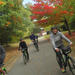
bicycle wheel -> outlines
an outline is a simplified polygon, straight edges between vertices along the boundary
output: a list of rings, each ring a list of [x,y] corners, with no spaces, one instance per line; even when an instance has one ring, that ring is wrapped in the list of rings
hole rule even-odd
[[[2,73],[1,73],[0,75],[6,75]]]
[[[70,70],[72,74],[73,75],[75,75],[75,60],[71,57],[69,57],[68,61],[68,65]]]
[[[5,73],[1,73],[0,71],[0,75],[5,75]]]
[[[60,66],[60,64],[62,61],[63,68],[67,69],[65,67],[65,66],[63,57],[62,56],[61,61],[60,63],[60,58],[59,60],[58,56],[56,56],[56,59],[59,66]]]
[[[35,44],[35,49],[36,47],[37,52],[39,52],[39,49],[38,44]]]
[[[26,54],[27,53],[23,52],[23,60],[25,65],[27,62],[26,58]]]

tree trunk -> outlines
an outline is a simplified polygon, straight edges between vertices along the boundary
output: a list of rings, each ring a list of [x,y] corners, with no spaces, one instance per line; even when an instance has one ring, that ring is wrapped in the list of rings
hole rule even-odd
[[[71,31],[68,23],[66,19],[66,17],[64,21],[68,30],[69,35],[71,35]]]

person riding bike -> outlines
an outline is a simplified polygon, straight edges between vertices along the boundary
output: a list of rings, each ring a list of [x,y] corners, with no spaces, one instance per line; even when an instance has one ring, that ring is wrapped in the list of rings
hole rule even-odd
[[[29,60],[29,58],[28,47],[26,43],[23,39],[20,39],[19,48],[18,50],[22,50],[20,51],[25,50],[27,55],[27,59]]]
[[[4,62],[5,56],[6,53],[4,48],[0,45],[0,72],[4,73],[4,71],[2,71],[1,67],[2,67]]]
[[[33,44],[35,40],[36,41],[37,38],[37,44],[38,42],[38,36],[34,35],[34,34],[33,32],[30,36],[31,41],[32,39]],[[36,44],[34,44],[34,45],[35,45]]]
[[[67,41],[71,46],[72,44],[72,43],[63,33],[59,32],[58,28],[56,27],[52,27],[51,30],[50,39],[52,43],[53,48],[56,54],[56,55],[58,58],[60,62],[59,63],[60,68],[62,72],[66,72],[66,71],[63,67],[62,61],[61,58],[62,60],[62,55],[60,51],[61,49],[64,54],[64,46],[63,39]]]

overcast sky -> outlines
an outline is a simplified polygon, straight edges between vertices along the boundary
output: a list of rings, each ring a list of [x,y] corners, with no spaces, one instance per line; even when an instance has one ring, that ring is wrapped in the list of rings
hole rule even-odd
[[[34,4],[34,1],[32,0],[24,0],[23,3],[24,4],[30,3]]]

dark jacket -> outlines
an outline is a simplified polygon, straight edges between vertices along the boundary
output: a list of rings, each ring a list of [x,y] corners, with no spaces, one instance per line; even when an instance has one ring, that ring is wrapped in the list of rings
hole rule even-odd
[[[4,48],[0,45],[0,58],[6,55],[4,54],[6,53]]]
[[[33,33],[31,36],[30,34],[30,39],[33,40],[35,40],[35,36],[36,37]]]
[[[20,48],[23,49],[28,49],[27,45],[25,41],[21,42],[20,42],[19,46],[19,50]]]

